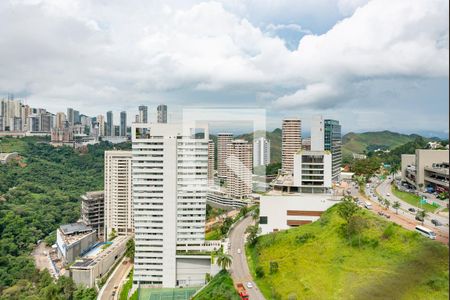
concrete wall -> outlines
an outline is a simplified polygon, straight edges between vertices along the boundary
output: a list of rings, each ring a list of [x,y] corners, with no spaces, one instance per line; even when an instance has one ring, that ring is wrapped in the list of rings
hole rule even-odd
[[[402,154],[401,157],[401,172],[402,180],[405,181],[406,179],[406,169],[408,165],[415,165],[416,157],[416,155],[412,154]]]
[[[332,200],[332,195],[324,194],[296,194],[298,195],[266,196],[261,196],[260,205],[260,218],[267,217],[267,224],[262,224],[260,221],[261,234],[266,234],[275,231],[288,229],[293,227],[288,222],[302,222],[307,223],[316,221],[321,216],[316,212],[323,212],[338,202]],[[290,214],[289,216],[288,211],[293,211],[297,212],[297,215]]]
[[[177,282],[179,286],[201,286],[205,284],[205,276],[207,272],[213,276],[217,274],[221,269],[215,264],[211,264],[211,257],[208,255],[203,256],[199,255],[194,256],[177,256],[176,262]]]
[[[424,184],[424,167],[429,166],[431,167],[433,163],[440,163],[449,161],[449,150],[437,150],[417,149],[416,152],[416,163],[415,161],[416,167],[416,180],[417,188],[419,184]]]

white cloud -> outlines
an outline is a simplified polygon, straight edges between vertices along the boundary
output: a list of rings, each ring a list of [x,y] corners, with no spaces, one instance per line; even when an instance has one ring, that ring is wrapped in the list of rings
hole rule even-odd
[[[322,107],[350,100],[357,92],[358,82],[373,78],[424,78],[447,77],[449,66],[448,3],[443,0],[421,0],[401,1],[373,0],[369,2],[357,0],[324,1],[304,0],[284,0],[280,1],[260,0],[209,2],[172,0],[162,1],[129,0],[125,6],[121,0],[101,1],[75,0],[65,1],[39,0],[27,1],[0,2],[0,93],[12,92],[25,94],[36,103],[60,109],[63,103],[79,103],[88,110],[95,104],[99,107],[106,104],[118,107],[141,101],[161,101],[153,96],[176,91],[195,94],[206,92],[218,95],[241,91],[252,94],[258,103],[267,103],[272,97],[274,108],[293,109],[300,107]],[[338,16],[349,15],[323,34],[313,34],[307,30],[302,21],[315,14],[334,22]],[[282,30],[307,33],[293,51],[287,48],[284,41],[273,33]]]

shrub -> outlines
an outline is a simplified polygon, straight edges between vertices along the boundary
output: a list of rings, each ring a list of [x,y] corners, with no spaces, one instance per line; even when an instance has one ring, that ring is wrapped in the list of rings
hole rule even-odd
[[[264,269],[260,266],[258,266],[259,267],[256,267],[255,271],[257,279],[258,278],[263,278],[265,275]]]
[[[271,261],[269,264],[269,272],[270,274],[274,274],[278,272],[278,267],[279,269],[278,263],[275,261]]]
[[[394,232],[395,234],[395,229],[392,223],[388,225],[383,232],[382,237],[384,239],[388,239],[393,236]]]
[[[315,235],[311,233],[304,233],[306,234],[302,234],[296,237],[295,240],[297,243],[298,244],[302,245],[311,240],[315,238]]]

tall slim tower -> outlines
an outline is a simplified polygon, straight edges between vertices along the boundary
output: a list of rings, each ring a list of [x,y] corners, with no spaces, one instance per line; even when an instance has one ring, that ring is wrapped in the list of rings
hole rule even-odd
[[[227,186],[228,192],[231,197],[241,199],[251,194],[252,192],[252,145],[244,140],[234,140],[227,145],[227,151],[228,153],[226,161],[227,171]]]
[[[67,108],[67,121],[68,121],[70,125],[74,125],[74,112],[73,108]]]
[[[160,123],[167,123],[167,107],[168,106],[160,104],[162,105],[158,105],[157,110],[157,122]]]
[[[324,121],[322,116],[318,115],[313,117],[311,125],[310,151],[321,151],[325,150],[324,147]]]
[[[191,260],[188,255],[180,256],[179,251],[196,251],[204,243],[208,163],[208,146],[209,136],[207,124],[203,125],[196,124],[195,132],[199,129],[203,131],[204,135],[193,135],[191,128],[186,128],[181,124],[132,124],[132,144],[133,162],[132,167],[135,234],[135,268],[133,276],[134,283],[144,286],[171,288],[181,285],[200,285],[204,283],[204,274],[197,276],[199,269],[195,272],[186,275],[186,268],[192,269],[198,259]]]
[[[293,168],[294,154],[301,150],[301,120],[296,118],[291,118],[289,119],[284,119],[282,126],[282,169],[289,173],[293,173]]]
[[[231,133],[220,133],[218,134],[217,157],[217,166],[218,176],[221,177],[226,177],[227,173],[227,171],[225,161],[227,157],[227,146],[233,139],[233,134]]]
[[[105,237],[109,236],[114,228],[118,235],[123,235],[132,234],[134,225],[133,222],[132,184],[131,176],[132,168],[132,151],[105,151],[104,185],[105,217]]]
[[[99,115],[97,116],[98,128],[98,136],[105,136],[105,119],[103,115]]]
[[[58,112],[56,115],[55,127],[59,129],[64,129],[65,127],[66,119],[66,115],[62,112]]]
[[[107,112],[106,129],[106,136],[112,136],[114,135],[113,114],[112,110]]]
[[[253,145],[253,166],[265,166],[269,164],[270,162],[270,141],[263,137],[259,137],[254,140]]]
[[[122,111],[120,114],[120,136],[126,136],[127,132],[127,115],[126,111]]]
[[[341,126],[337,120],[326,119],[324,122],[324,150],[329,150],[332,154],[332,180],[337,181],[339,180],[341,169],[342,159],[341,148],[342,144],[341,135]]]
[[[143,105],[142,105],[138,107],[139,111],[139,122],[142,123],[148,123],[148,107]]]

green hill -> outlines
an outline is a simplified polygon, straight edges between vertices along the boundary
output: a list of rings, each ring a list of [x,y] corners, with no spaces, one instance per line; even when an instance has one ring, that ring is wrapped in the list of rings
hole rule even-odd
[[[281,162],[281,129],[278,128],[271,132],[267,131],[265,132],[265,136],[271,143],[270,152],[271,159],[271,163],[277,163]],[[246,133],[248,134],[244,134],[237,136],[235,137],[237,138],[246,140],[250,142],[253,142],[253,134],[251,133]],[[256,131],[255,133],[255,137],[259,137],[264,136],[264,132],[262,131]]]
[[[412,141],[416,139],[420,135],[413,134],[409,135],[403,134],[387,131],[381,131],[379,132],[349,133],[345,134],[342,138],[342,150],[344,156],[352,153],[362,153],[368,150],[374,150],[378,148],[383,149],[392,149],[396,147]]]
[[[349,228],[338,212],[339,204],[326,211],[319,221],[293,229],[270,234],[259,237],[255,247],[247,249],[252,270],[264,271],[263,277],[255,280],[267,299],[448,299],[449,293],[448,247],[421,236],[417,232],[408,231],[370,212],[360,209]],[[272,275],[270,271],[270,264],[279,266],[272,268]]]

